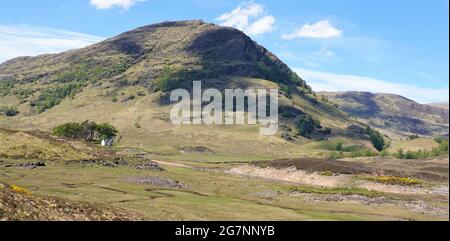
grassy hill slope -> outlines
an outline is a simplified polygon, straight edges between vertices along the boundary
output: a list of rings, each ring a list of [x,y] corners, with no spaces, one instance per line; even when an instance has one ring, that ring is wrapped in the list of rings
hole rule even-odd
[[[286,65],[274,55],[238,30],[197,21],[181,21],[157,24],[141,27],[88,47],[59,54],[16,58],[0,65],[0,107],[16,109],[19,114],[11,116],[0,115],[0,125],[16,129],[49,131],[57,125],[67,122],[87,120],[112,123],[120,131],[120,145],[144,149],[160,153],[176,154],[187,147],[203,146],[217,153],[264,155],[301,155],[303,151],[299,147],[310,140],[297,135],[296,121],[304,115],[321,121],[322,130],[331,130],[331,134],[318,133],[311,137],[322,139],[327,137],[345,135],[349,126],[360,125],[327,101],[316,96],[309,86]],[[176,88],[190,88],[193,80],[203,80],[203,88],[214,87],[222,91],[227,88],[277,88],[281,90],[280,104],[281,124],[278,135],[269,137],[259,136],[259,126],[174,126],[169,122],[170,103],[168,99],[169,91]]]

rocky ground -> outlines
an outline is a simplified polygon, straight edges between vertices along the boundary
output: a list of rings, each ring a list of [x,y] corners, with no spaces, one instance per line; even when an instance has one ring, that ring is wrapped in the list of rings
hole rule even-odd
[[[118,208],[114,208],[101,204],[96,204],[71,201],[53,197],[35,196],[24,189],[16,186],[11,187],[5,184],[0,184],[0,221],[33,221],[37,220],[42,221],[90,221],[141,220],[145,220],[144,216],[136,213]]]

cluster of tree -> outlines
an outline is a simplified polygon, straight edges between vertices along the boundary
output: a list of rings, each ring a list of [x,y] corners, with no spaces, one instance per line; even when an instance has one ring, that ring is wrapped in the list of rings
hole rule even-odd
[[[94,122],[86,121],[82,123],[71,122],[58,126],[53,130],[53,134],[57,136],[75,139],[96,142],[101,142],[102,140],[109,139],[113,138],[117,136],[118,132],[116,128],[110,124],[106,123],[102,124],[98,124]]]
[[[44,90],[38,97],[37,99],[30,102],[30,105],[35,108],[37,113],[41,113],[61,103],[64,98],[71,96],[80,91],[82,87],[90,83],[96,83],[103,79],[111,78],[120,74],[127,70],[132,63],[131,58],[124,58],[115,62],[101,63],[83,63],[71,68],[70,70],[63,71],[56,76],[55,82],[60,83],[59,85],[53,88]],[[25,92],[21,92],[20,95],[26,97],[30,95],[29,90]]]
[[[6,116],[11,117],[16,115],[20,113],[16,107],[11,106],[8,106],[0,108],[0,113]]]
[[[214,71],[214,66],[206,63],[203,69],[199,70],[199,69],[194,70],[180,67],[165,66],[154,81],[153,89],[157,91],[170,91],[178,88],[187,89],[192,89],[192,80],[197,80],[213,78],[218,78],[218,72]]]
[[[36,100],[31,101],[31,106],[34,107],[37,112],[40,113],[57,105],[65,98],[73,95],[81,89],[82,85],[81,83],[75,83],[67,83],[56,87],[51,89],[44,90]]]
[[[14,85],[13,81],[7,80],[0,80],[0,97],[6,96],[6,95],[10,94],[11,91],[14,86]]]
[[[182,88],[183,82],[184,81],[183,74],[183,70],[181,69],[175,69],[168,66],[165,66],[162,71],[158,76],[155,81],[156,87],[157,90],[162,91],[168,91],[173,90],[178,88]]]
[[[26,99],[30,97],[34,92],[34,90],[27,88],[19,88],[21,89],[17,89],[13,91],[12,90],[12,94],[16,95],[17,97],[21,102],[22,103],[24,103]]]
[[[85,82],[90,81],[91,83],[95,83],[103,79],[111,78],[120,74],[126,71],[132,64],[132,58],[125,57],[118,60],[102,62],[85,60],[85,62],[80,64],[76,66],[73,66],[68,70],[62,72],[56,77],[56,81],[60,83],[79,82]]]
[[[366,131],[370,138],[373,147],[379,151],[382,151],[385,147],[385,143],[386,145],[383,135],[378,131],[373,129],[369,126],[367,126]]]

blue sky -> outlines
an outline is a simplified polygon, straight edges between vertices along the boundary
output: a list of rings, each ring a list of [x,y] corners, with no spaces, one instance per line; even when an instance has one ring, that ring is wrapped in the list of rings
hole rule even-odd
[[[318,91],[324,90],[333,91],[352,90],[397,93],[422,103],[448,101],[449,59],[449,0],[443,0],[291,0],[270,1],[266,0],[243,1],[235,0],[42,0],[38,1],[20,0],[0,0],[0,62],[16,56],[58,52],[87,45],[140,26],[167,20],[202,19],[208,22],[239,28],[248,34],[259,43],[277,55]]]

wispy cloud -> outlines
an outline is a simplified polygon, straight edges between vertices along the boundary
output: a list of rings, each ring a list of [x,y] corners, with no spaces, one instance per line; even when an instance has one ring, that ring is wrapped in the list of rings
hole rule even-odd
[[[109,9],[115,7],[121,8],[125,10],[127,10],[132,6],[139,2],[143,2],[147,0],[90,0],[90,4],[94,6],[99,9]]]
[[[375,78],[359,76],[338,74],[326,72],[315,71],[298,68],[294,70],[312,86],[315,91],[366,91],[376,93],[387,93],[398,94],[421,103],[430,103],[448,101],[449,99],[449,91],[448,86],[440,89],[426,88],[412,85],[389,82]]]
[[[56,53],[72,49],[80,48],[103,40],[105,38],[79,33],[59,29],[26,25],[0,25],[0,63],[12,58],[20,56],[34,56],[46,53]]]
[[[333,38],[342,36],[343,32],[344,31],[340,30],[333,26],[331,24],[328,20],[324,20],[311,24],[307,23],[297,30],[290,34],[286,34],[281,37],[284,39],[289,40],[297,38],[316,38],[320,39]]]
[[[223,26],[233,27],[243,31],[250,35],[260,35],[265,33],[270,32],[274,29],[274,25],[276,20],[274,16],[268,15],[265,6],[252,2],[248,2],[241,4],[230,12],[219,16],[216,20],[221,22],[219,24]]]

